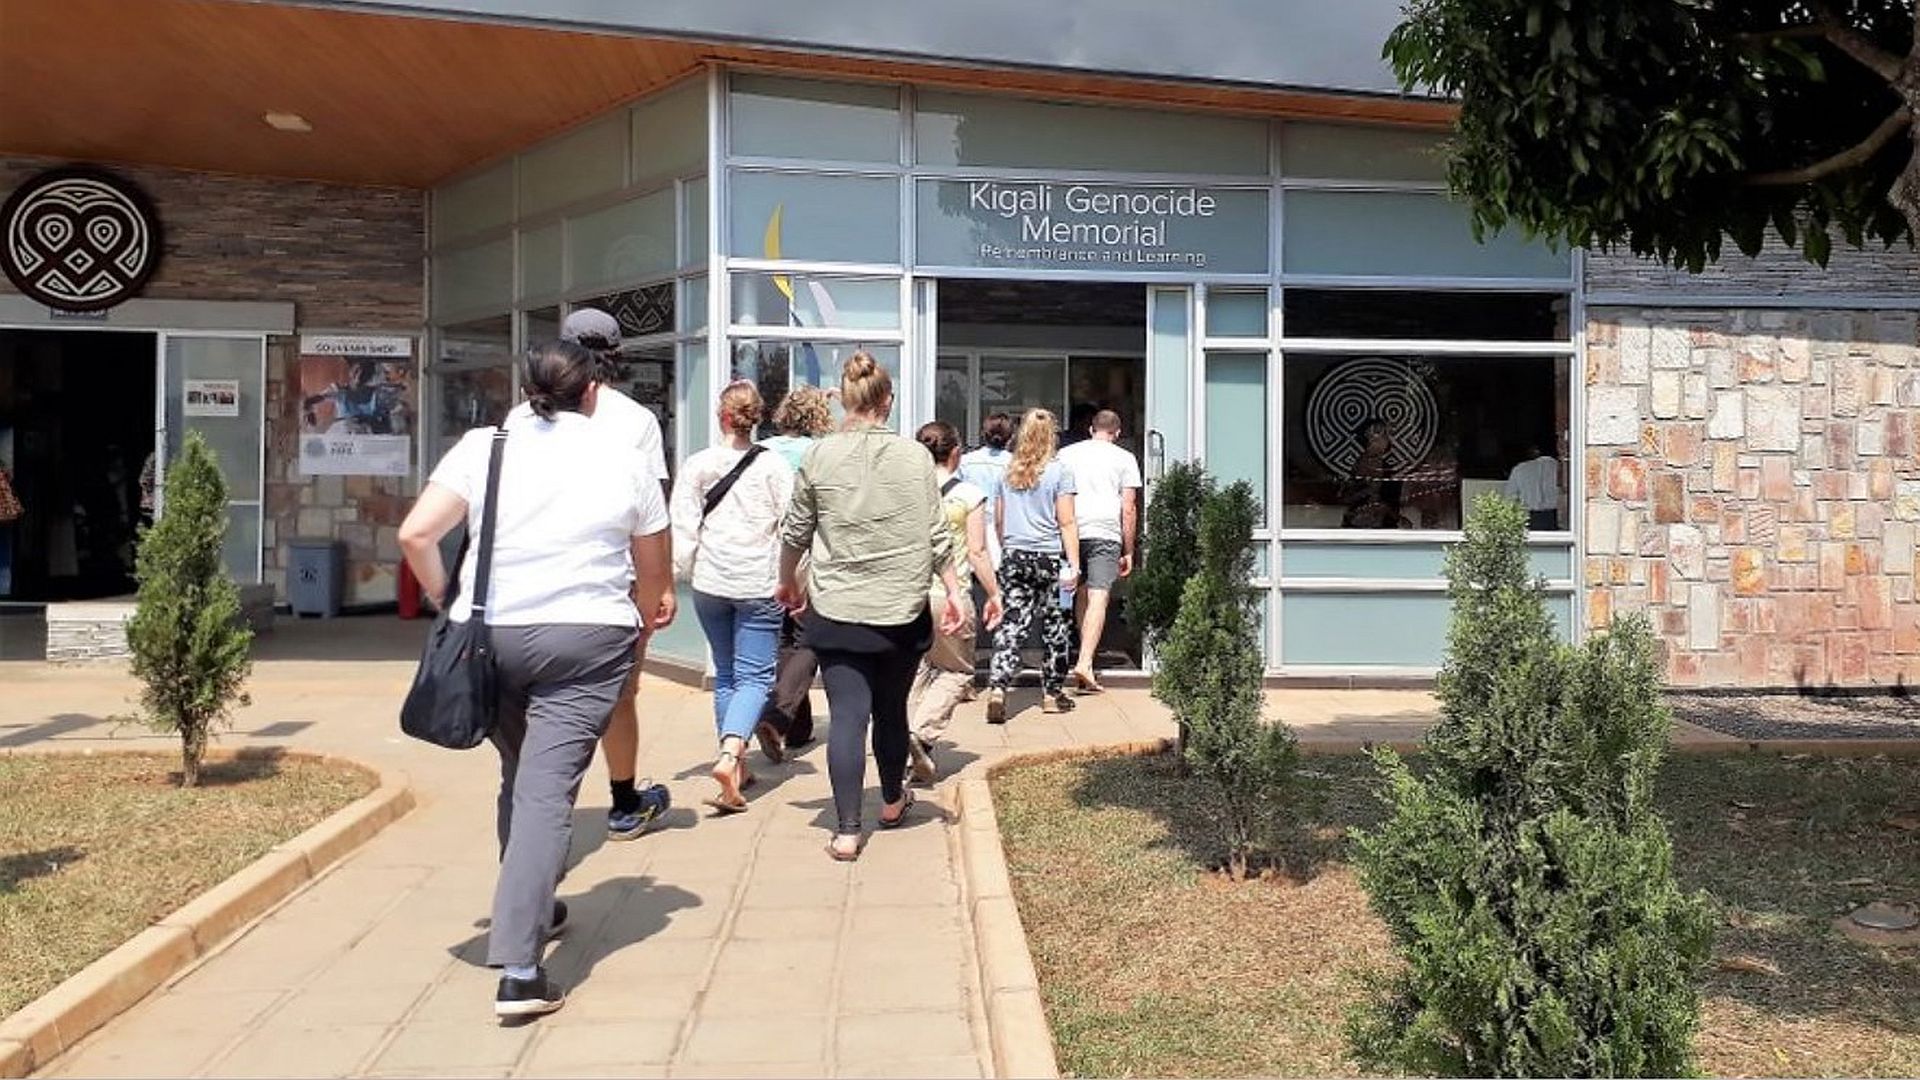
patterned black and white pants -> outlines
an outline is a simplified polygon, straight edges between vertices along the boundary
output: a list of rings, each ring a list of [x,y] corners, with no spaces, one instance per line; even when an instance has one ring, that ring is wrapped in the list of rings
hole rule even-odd
[[[1026,551],[1007,551],[998,572],[1004,607],[1003,620],[997,630],[989,684],[996,689],[1010,689],[1021,667],[1020,651],[1035,618],[1041,619],[1045,657],[1041,680],[1044,694],[1062,693],[1071,661],[1071,634],[1072,612],[1059,606],[1060,573],[1063,561],[1060,556]]]

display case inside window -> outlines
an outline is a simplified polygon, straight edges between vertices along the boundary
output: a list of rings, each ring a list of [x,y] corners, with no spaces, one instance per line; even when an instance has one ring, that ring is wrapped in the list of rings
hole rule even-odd
[[[1398,530],[1458,530],[1465,510],[1483,491],[1507,492],[1510,478],[1551,509],[1556,530],[1566,528],[1570,361],[1566,356],[1400,355],[1334,355],[1288,352],[1284,361],[1283,526],[1293,529]]]

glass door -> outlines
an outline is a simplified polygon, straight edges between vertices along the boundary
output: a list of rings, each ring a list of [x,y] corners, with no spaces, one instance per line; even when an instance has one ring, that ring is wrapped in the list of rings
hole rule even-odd
[[[229,526],[223,550],[225,565],[240,584],[259,583],[262,573],[265,376],[265,337],[258,335],[233,336],[162,334],[159,347],[162,421],[159,468],[163,476],[167,463],[180,453],[187,431],[199,431],[215,454],[228,488]],[[164,485],[156,495],[156,511],[164,514]]]

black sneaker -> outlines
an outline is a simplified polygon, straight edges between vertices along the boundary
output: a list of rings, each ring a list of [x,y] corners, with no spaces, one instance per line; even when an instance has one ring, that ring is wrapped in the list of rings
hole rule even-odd
[[[494,1009],[496,1016],[503,1018],[516,1018],[546,1015],[559,1010],[564,1004],[565,994],[551,982],[543,968],[537,969],[533,978],[524,980],[503,976],[499,982]]]
[[[568,921],[569,913],[567,904],[563,901],[556,899],[554,903],[548,933],[549,937],[557,937],[564,929]]]

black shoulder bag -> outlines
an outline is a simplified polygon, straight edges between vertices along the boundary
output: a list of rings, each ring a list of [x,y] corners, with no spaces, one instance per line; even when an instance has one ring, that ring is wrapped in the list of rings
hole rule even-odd
[[[756,444],[746,450],[739,462],[708,491],[703,502],[701,518],[702,522],[714,511],[725,496],[757,458],[767,449],[763,446]]]
[[[459,592],[459,570],[464,561],[465,544],[453,570],[453,579],[433,626],[413,683],[401,707],[401,728],[405,734],[448,749],[470,749],[485,741],[495,723],[498,700],[498,677],[486,614],[492,564],[501,465],[507,434],[503,426],[493,433],[478,544],[470,617],[466,623],[452,622],[451,612]]]

